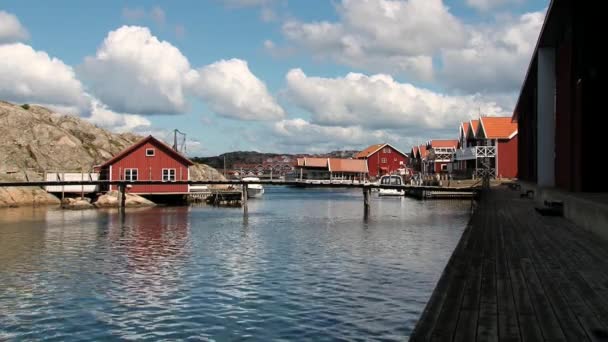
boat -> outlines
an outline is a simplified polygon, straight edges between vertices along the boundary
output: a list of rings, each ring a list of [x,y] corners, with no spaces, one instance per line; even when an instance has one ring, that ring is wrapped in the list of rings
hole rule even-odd
[[[397,185],[402,186],[404,185],[402,177],[398,175],[383,175],[379,181],[379,185]],[[378,192],[378,196],[405,196],[405,190],[401,189],[386,189],[380,188]]]
[[[247,197],[250,198],[261,198],[264,193],[264,189],[262,185],[260,184],[247,184]],[[259,181],[261,180],[257,177],[246,177],[241,179],[243,180],[241,181],[252,182]]]

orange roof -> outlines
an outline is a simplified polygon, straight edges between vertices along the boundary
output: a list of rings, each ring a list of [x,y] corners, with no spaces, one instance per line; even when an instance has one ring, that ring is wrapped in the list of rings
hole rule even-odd
[[[431,140],[430,145],[433,148],[454,148],[458,145],[458,140],[453,139],[447,140],[443,139],[445,140]]]
[[[327,158],[323,158],[307,157],[305,158],[304,159],[304,166],[309,167],[327,167]]]
[[[388,144],[384,143],[382,144],[378,144],[372,145],[363,150],[356,155],[355,158],[366,158],[386,145]]]
[[[428,153],[428,152],[425,145],[420,145],[419,148],[419,154],[421,159],[426,157]]]
[[[176,151],[171,147],[165,143],[149,135],[123,150],[116,155],[112,158],[101,165],[101,167],[105,167],[110,165],[125,157],[132,152],[143,145],[149,142],[159,147],[172,156],[176,159],[182,162],[187,165],[194,165],[194,163],[180,153]]]
[[[472,131],[473,137],[473,138],[476,136],[478,127],[479,125],[479,120],[472,120],[470,121],[470,125],[469,129]],[[467,138],[468,136],[468,131],[466,134]]]
[[[465,137],[468,131],[469,123],[470,122],[462,122],[461,125],[461,126],[462,127]]]
[[[296,161],[296,166],[304,166],[304,162],[305,158],[297,158]]]
[[[509,139],[516,135],[518,127],[516,122],[513,122],[511,117],[481,117],[480,120],[481,124],[480,126],[483,131],[485,138],[490,139]]]
[[[366,173],[368,172],[367,163],[364,159],[351,159],[329,158],[329,171],[334,172],[349,172]]]

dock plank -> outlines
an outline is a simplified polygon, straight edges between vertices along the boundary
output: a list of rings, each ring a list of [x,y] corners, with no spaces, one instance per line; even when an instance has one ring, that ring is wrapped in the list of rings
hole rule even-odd
[[[532,201],[520,198],[517,193],[504,189],[484,193],[425,310],[411,336],[412,341],[440,340],[469,341],[495,340],[508,341],[595,341],[607,340],[608,332],[608,243],[562,218],[540,216],[534,209]]]

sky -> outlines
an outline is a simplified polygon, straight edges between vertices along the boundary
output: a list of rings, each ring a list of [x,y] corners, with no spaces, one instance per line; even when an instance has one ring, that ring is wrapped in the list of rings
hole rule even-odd
[[[403,151],[430,139],[457,138],[459,123],[483,115],[511,115],[543,22],[549,0],[262,0],[102,1],[58,0],[54,1],[0,0],[0,100],[43,105],[63,114],[76,115],[115,132],[131,132],[171,139],[174,128],[186,134],[186,152],[192,156],[210,156],[237,150],[285,153],[321,153],[341,149],[361,150],[368,145],[387,142]]]

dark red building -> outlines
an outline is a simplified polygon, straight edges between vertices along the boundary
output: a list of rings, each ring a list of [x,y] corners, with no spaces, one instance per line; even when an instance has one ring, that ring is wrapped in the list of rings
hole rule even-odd
[[[357,159],[364,159],[366,160],[370,177],[378,177],[386,174],[390,174],[399,170],[400,169],[405,169],[409,162],[409,157],[404,153],[398,150],[389,144],[385,143],[381,144],[372,145],[360,152],[354,157]]]
[[[605,90],[601,90],[606,85],[606,62],[608,58],[603,42],[605,38],[605,12],[601,1],[552,0],[548,9],[544,24],[529,66],[513,116],[519,127],[519,178],[545,188],[555,188],[566,191],[585,192],[608,192],[608,182],[598,180],[605,179],[606,173],[601,165],[607,120],[605,113]]]
[[[173,184],[171,182],[189,180],[189,167],[194,163],[166,144],[151,136],[147,136],[101,165],[101,179],[137,181],[145,180],[162,181],[167,184],[153,185],[142,185],[134,184],[128,189],[130,193],[143,194],[180,194],[189,192],[189,185]],[[118,190],[116,185],[112,185],[108,190]]]

